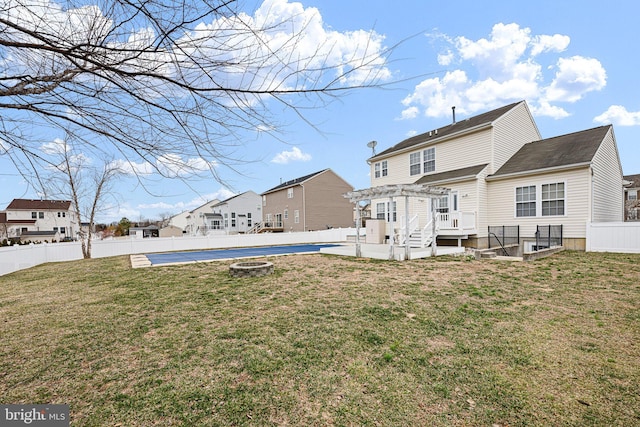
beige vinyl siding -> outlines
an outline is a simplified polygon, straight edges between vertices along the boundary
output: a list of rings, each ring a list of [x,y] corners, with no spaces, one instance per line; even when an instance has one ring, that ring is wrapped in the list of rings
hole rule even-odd
[[[489,168],[489,173],[494,173],[525,144],[536,140],[540,140],[541,136],[533,120],[525,103],[520,103],[513,109],[506,114],[499,118],[494,123],[494,131],[493,158]]]
[[[423,161],[422,152],[425,148],[435,147],[435,173],[453,170],[489,162],[491,154],[491,127],[459,137],[423,146],[419,148],[394,155],[385,159],[388,163],[388,177],[375,178],[375,161],[370,165],[371,187],[386,185],[414,183],[424,175],[422,168]],[[410,153],[421,152],[421,173],[416,175],[410,175]]]
[[[524,238],[530,238],[535,236],[536,225],[553,225],[562,224],[564,238],[585,238],[586,224],[588,220],[588,204],[590,188],[590,171],[589,166],[569,171],[534,175],[523,177],[488,182],[489,202],[488,209],[489,213],[488,220],[490,226],[511,225],[520,225],[520,235]],[[537,210],[540,211],[540,197],[541,185],[565,182],[565,216],[557,216],[516,217],[515,206],[515,187],[531,186],[535,184],[537,197]]]
[[[305,231],[322,230],[328,227],[343,228],[354,226],[353,215],[354,204],[342,196],[348,192],[353,191],[353,187],[332,171],[328,170],[303,183],[302,187],[305,204],[300,213],[300,226],[305,225]],[[293,223],[293,209],[289,208],[289,221]]]
[[[593,173],[593,222],[600,222],[623,221],[624,201],[622,182],[623,178],[617,150],[611,129],[610,129],[595,155],[592,163]]]

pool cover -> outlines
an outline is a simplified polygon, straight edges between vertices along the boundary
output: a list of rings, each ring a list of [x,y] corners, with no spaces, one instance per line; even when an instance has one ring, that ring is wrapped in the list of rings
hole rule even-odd
[[[196,251],[161,253],[146,254],[147,259],[154,265],[177,263],[205,261],[228,259],[245,258],[300,253],[308,253],[319,252],[321,248],[340,246],[333,244],[304,244],[302,245],[293,245],[243,248],[223,249]]]

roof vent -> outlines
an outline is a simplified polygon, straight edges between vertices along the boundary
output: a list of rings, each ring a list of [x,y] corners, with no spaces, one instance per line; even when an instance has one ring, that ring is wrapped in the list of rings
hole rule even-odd
[[[429,136],[430,138],[432,136],[432,132],[430,130],[428,134]]]
[[[438,134],[438,130],[436,128],[434,131],[435,136],[436,135]]]

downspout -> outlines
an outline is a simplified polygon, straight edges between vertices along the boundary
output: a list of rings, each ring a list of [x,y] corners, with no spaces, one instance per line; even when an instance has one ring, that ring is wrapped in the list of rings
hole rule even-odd
[[[302,202],[303,218],[303,231],[307,231],[306,222],[306,200],[305,189],[303,184],[301,184],[302,190],[302,198],[303,204]]]

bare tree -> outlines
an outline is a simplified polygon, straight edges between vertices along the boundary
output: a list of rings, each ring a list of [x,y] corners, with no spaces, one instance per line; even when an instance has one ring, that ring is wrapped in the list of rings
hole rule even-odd
[[[47,169],[46,178],[43,182],[43,192],[65,197],[70,199],[78,221],[78,233],[84,259],[91,258],[92,242],[94,235],[96,217],[104,207],[108,197],[114,196],[113,187],[123,172],[116,162],[102,160],[98,162],[94,159],[90,158],[79,152],[65,140],[58,139],[46,146],[45,150],[55,164]],[[83,223],[87,224],[86,230],[82,227]]]
[[[277,120],[271,113],[275,101],[303,116],[304,109],[317,107],[349,89],[377,86],[390,74],[386,67],[389,50],[382,47],[383,37],[373,31],[349,32],[350,49],[330,34],[319,42],[309,37],[322,22],[318,14],[304,8],[282,19],[267,6],[278,1],[267,1],[252,15],[244,14],[234,0],[149,0],[142,2],[123,0],[97,0],[94,6],[82,0],[3,0],[0,7],[0,153],[9,157],[21,172],[29,171],[38,179],[41,163],[51,160],[38,149],[44,143],[51,140],[50,129],[72,129],[83,144],[83,150],[116,153],[130,162],[129,168],[148,167],[165,176],[181,176],[187,172],[210,170],[221,183],[217,165],[234,168],[243,160],[233,153],[248,131],[272,131],[279,128]]]

